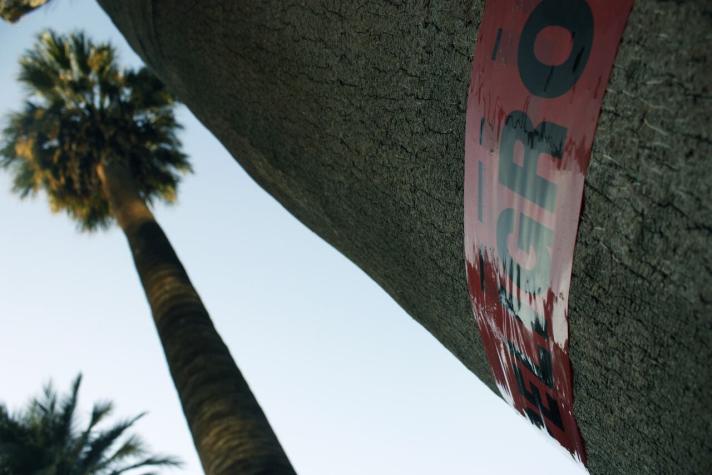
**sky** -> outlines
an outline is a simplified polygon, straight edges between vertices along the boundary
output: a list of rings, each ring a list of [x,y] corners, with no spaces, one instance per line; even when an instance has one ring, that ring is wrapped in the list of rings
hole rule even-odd
[[[153,209],[202,297],[218,329],[255,394],[298,473],[319,475],[406,474],[508,474],[549,475],[585,473],[555,441],[549,439],[495,395],[355,265],[299,222],[250,179],[220,143],[185,108],[181,106],[182,140],[196,170],[180,186],[178,204]],[[0,170],[0,401],[17,410],[50,379],[64,391],[78,372],[83,373],[80,410],[86,413],[94,401],[110,399],[116,403],[116,417],[126,417],[149,412],[135,427],[155,452],[176,455],[184,461],[183,469],[164,473],[202,474],[126,242],[118,228],[95,234],[80,233],[65,215],[52,215],[44,197],[22,201],[11,193],[10,175]],[[20,107],[24,93],[16,81],[18,58],[43,28],[51,27],[61,33],[83,28],[95,41],[110,41],[116,45],[123,65],[141,64],[104,12],[91,0],[57,0],[15,25],[0,24],[0,118]]]

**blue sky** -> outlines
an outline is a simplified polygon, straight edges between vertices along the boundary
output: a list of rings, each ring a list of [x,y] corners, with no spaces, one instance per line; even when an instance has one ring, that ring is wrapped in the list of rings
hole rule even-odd
[[[208,131],[183,107],[180,112],[185,149],[194,164],[196,174],[186,177],[176,206],[158,206],[154,211],[176,249],[228,346],[261,404],[299,474],[561,474],[584,473],[564,451],[528,423],[486,387],[352,263],[301,224],[252,181]],[[149,411],[136,427],[154,450],[180,456],[187,463],[181,473],[198,475],[201,471],[124,237],[117,229],[92,235],[79,233],[66,216],[51,214],[43,196],[22,202],[10,192],[10,177],[2,171],[0,183],[0,401],[17,408],[50,377],[64,390],[77,372],[83,372],[82,409],[97,399],[114,399],[119,417]],[[14,26],[0,23],[0,115],[19,107],[23,94],[16,80],[18,55],[32,44],[34,34],[49,26],[63,33],[81,27],[96,40],[111,40],[118,48],[123,65],[140,63],[103,12],[91,0],[57,0]]]

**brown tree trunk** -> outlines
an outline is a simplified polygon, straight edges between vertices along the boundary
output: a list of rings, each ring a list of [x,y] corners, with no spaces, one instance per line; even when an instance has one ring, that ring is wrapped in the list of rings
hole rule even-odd
[[[205,472],[209,475],[224,475],[291,474],[295,473],[259,405],[210,319],[209,315],[170,243],[143,200],[139,195],[127,170],[119,164],[109,162],[99,168],[99,174],[114,216],[127,237],[138,273],[151,308],[169,368]]]
[[[272,0],[250,2],[167,0],[99,0],[139,55],[217,137],[252,176],[299,219],[360,266],[483,381],[494,386],[468,301],[463,260],[463,179],[465,112],[471,57],[484,2],[477,0],[387,2],[367,0],[357,2]],[[711,93],[710,89],[712,16],[709,0],[638,0],[630,17],[604,101],[585,190],[585,203],[575,255],[570,302],[570,347],[574,376],[575,411],[587,445],[591,473],[712,473],[712,247]]]

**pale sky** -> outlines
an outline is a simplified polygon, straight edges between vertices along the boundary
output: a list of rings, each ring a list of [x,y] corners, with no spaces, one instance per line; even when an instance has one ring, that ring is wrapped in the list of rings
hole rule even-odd
[[[557,443],[547,438],[486,387],[355,265],[302,225],[251,180],[218,141],[183,107],[180,112],[185,147],[196,172],[185,179],[175,207],[158,206],[155,212],[204,301],[216,325],[266,413],[298,473],[305,475],[454,474],[508,474],[549,475],[585,473]],[[81,410],[86,412],[95,399],[115,400],[119,418],[149,412],[135,427],[155,451],[178,456],[185,461],[184,469],[164,473],[201,474],[200,467],[125,240],[118,228],[92,235],[78,233],[68,217],[51,214],[43,196],[23,202],[10,193],[9,174],[0,173],[0,401],[17,409],[51,377],[63,391],[78,372],[84,373]],[[14,26],[0,23],[0,115],[20,107],[22,92],[16,81],[18,58],[40,30],[50,26],[60,32],[83,28],[96,41],[110,40],[118,47],[122,64],[138,64],[138,60],[103,12],[92,0],[58,0]]]

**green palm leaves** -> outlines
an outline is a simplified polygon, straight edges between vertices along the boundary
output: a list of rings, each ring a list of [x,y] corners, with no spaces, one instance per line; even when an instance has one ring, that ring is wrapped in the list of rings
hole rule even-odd
[[[47,3],[50,0],[0,0],[0,18],[2,18],[9,22],[13,23],[17,21],[26,14]]]
[[[64,36],[48,31],[39,35],[37,44],[20,59],[21,69],[19,79],[26,89],[27,97],[23,110],[11,114],[2,134],[0,165],[11,170],[14,177],[14,191],[24,198],[42,190],[46,192],[53,212],[64,211],[77,221],[81,229],[90,230],[108,226],[112,219],[108,203],[97,173],[99,163],[115,160],[125,162],[143,199],[150,203],[157,198],[167,202],[174,202],[181,174],[192,170],[175,132],[181,127],[176,121],[174,111],[176,103],[160,81],[144,67],[137,70],[117,68],[114,51],[110,44],[95,44],[79,32]]]
[[[107,428],[98,428],[111,413],[113,408],[111,402],[102,402],[94,405],[88,422],[83,428],[79,427],[76,413],[81,375],[73,381],[70,393],[61,397],[50,384],[46,386],[41,396],[32,400],[24,411],[11,415],[4,406],[0,404],[0,475],[34,474],[39,475],[116,475],[130,472],[136,469],[152,467],[179,466],[176,458],[150,455],[139,437],[126,433],[141,416],[117,423]]]

